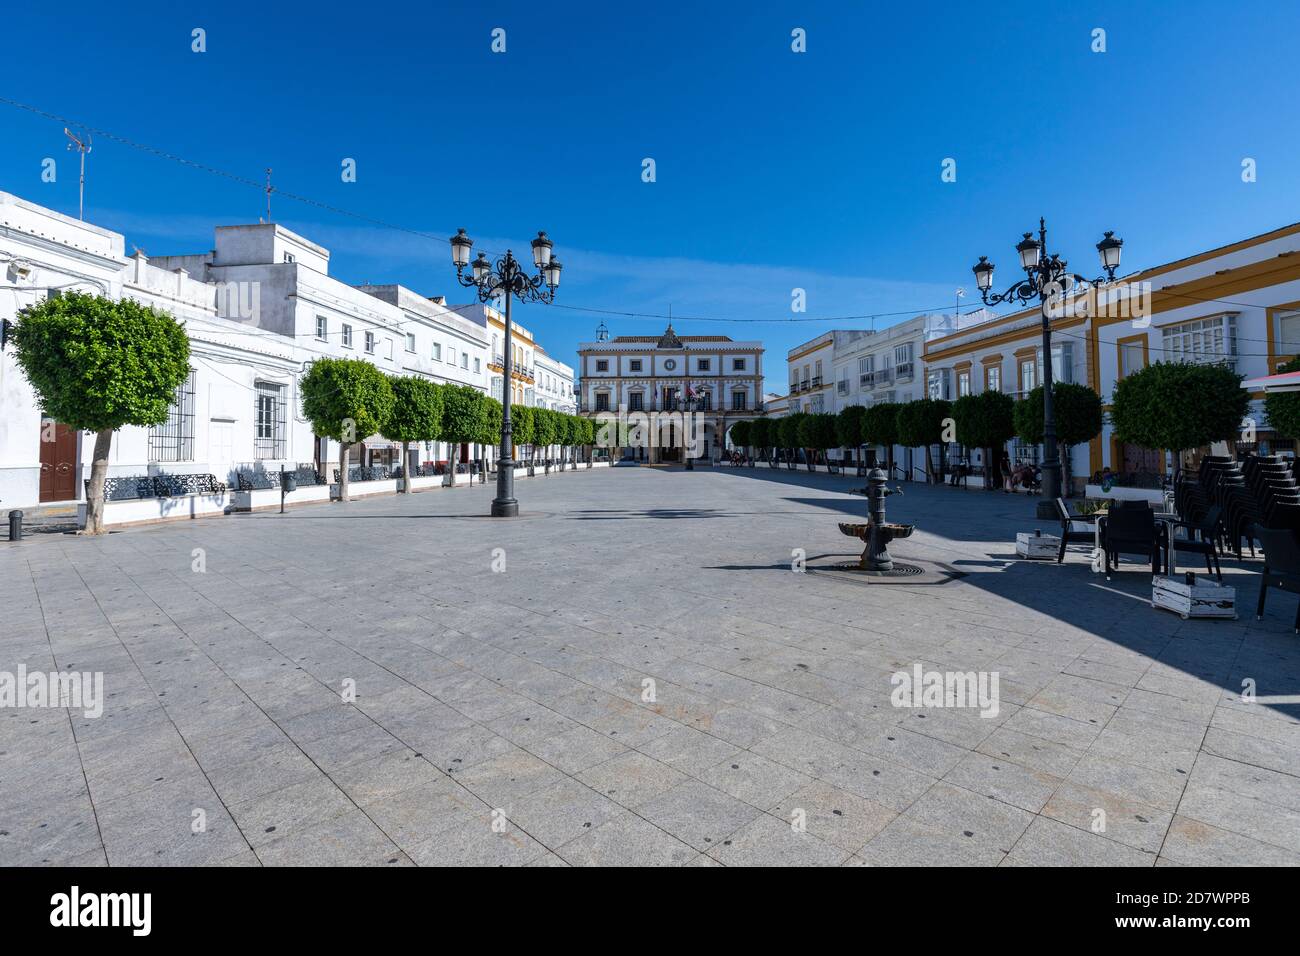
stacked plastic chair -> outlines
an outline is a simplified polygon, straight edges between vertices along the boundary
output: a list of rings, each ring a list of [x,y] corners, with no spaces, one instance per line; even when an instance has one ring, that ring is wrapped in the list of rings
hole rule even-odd
[[[1290,530],[1294,533],[1300,532],[1300,485],[1296,480],[1291,464],[1278,456],[1253,456],[1245,462],[1244,471],[1248,487],[1256,503],[1259,516],[1258,522],[1267,528]]]

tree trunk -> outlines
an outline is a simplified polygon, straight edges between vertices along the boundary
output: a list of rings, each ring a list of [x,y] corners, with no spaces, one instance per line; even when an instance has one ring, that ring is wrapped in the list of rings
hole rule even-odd
[[[351,443],[340,442],[340,448],[339,489],[340,487],[339,501],[344,502],[348,501],[349,478],[349,465],[348,454]]]
[[[401,493],[410,493],[410,487],[411,469],[409,459],[409,450],[407,441],[402,441],[402,486],[400,490]]]
[[[104,491],[113,431],[112,429],[102,429],[97,432],[93,454],[90,483],[87,493],[87,515],[84,533],[90,535],[104,534]]]

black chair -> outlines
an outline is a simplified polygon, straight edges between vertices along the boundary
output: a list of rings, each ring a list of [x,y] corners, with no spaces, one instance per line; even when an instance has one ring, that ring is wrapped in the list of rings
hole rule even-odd
[[[1158,539],[1154,515],[1148,507],[1125,507],[1113,509],[1099,520],[1103,550],[1105,555],[1106,574],[1109,581],[1112,567],[1119,569],[1119,555],[1124,554],[1141,555],[1151,560],[1153,576],[1160,572],[1161,545]]]
[[[1058,556],[1058,563],[1063,562],[1067,545],[1071,543],[1086,543],[1094,547],[1097,537],[1093,527],[1097,519],[1097,515],[1079,515],[1071,512],[1064,498],[1058,497],[1055,501],[1058,516],[1061,520],[1060,545]],[[1074,527],[1075,523],[1085,525],[1082,529]]]
[[[1261,542],[1264,553],[1264,563],[1257,609],[1257,620],[1262,619],[1268,586],[1300,595],[1300,547],[1293,532],[1288,529],[1272,529],[1257,525],[1253,529],[1254,536]],[[1296,633],[1300,633],[1300,605],[1298,605],[1294,626]]]
[[[1185,528],[1188,532],[1187,538],[1174,537],[1173,544],[1175,552],[1199,553],[1205,557],[1208,572],[1215,574],[1220,582],[1222,581],[1221,567],[1219,563],[1218,542],[1220,535],[1221,508],[1216,505],[1210,508],[1200,522],[1176,522],[1177,526]],[[1169,541],[1167,536],[1161,536],[1161,542],[1164,548],[1167,567]]]

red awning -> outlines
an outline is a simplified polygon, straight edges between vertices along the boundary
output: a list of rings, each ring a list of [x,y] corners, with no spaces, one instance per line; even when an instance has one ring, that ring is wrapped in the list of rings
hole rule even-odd
[[[1242,382],[1242,387],[1254,391],[1262,390],[1266,392],[1287,392],[1300,391],[1300,371],[1295,371],[1248,379]]]

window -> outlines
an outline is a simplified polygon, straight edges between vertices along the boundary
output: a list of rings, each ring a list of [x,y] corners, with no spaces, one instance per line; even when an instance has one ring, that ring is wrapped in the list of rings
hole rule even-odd
[[[643,369],[643,361],[639,359],[629,359],[629,372],[641,372]],[[599,367],[602,364],[598,362],[598,370],[606,370]]]
[[[707,372],[711,371],[711,359],[697,359],[697,371],[702,372]]]
[[[468,370],[469,366],[469,356],[467,352],[462,352],[460,356],[460,365],[462,369]]]
[[[1120,355],[1120,378],[1125,377],[1145,367],[1146,359],[1144,341],[1121,342],[1118,346]]]
[[[1062,344],[1052,345],[1052,376],[1054,382],[1073,383],[1073,343],[1066,342]],[[1037,375],[1038,383],[1043,380],[1042,350],[1040,346],[1036,353]]]
[[[644,407],[644,393],[639,391],[629,393],[629,411],[642,411]]]
[[[368,354],[374,354],[375,350],[375,336],[373,332],[367,331],[364,335],[364,351]]]
[[[434,360],[441,361],[442,353],[442,347],[440,343],[435,342],[432,346],[432,355]]]
[[[609,364],[608,360],[596,360],[596,372],[608,372],[608,368]]]
[[[914,375],[913,356],[913,347],[911,342],[895,347],[894,354],[895,374],[898,379],[903,379]]]
[[[736,391],[732,393],[732,410],[742,411],[746,409],[747,405],[747,397],[745,391]]]
[[[317,315],[316,318],[316,338],[323,341],[327,339],[328,324],[326,317]]]
[[[746,366],[744,358],[735,358],[733,361],[733,371],[744,371]]]
[[[608,392],[598,392],[595,397],[596,401],[596,411],[608,411],[610,407],[610,396]]]
[[[1022,361],[1019,366],[1020,382],[1020,387],[1021,391],[1027,393],[1036,387],[1037,368],[1034,362],[1026,361]]]
[[[255,385],[255,425],[254,458],[259,459],[284,459],[284,452],[286,403],[285,399],[286,387],[279,384],[257,381]]]
[[[447,360],[448,364],[456,365],[456,350],[452,347],[448,347],[447,352]]]
[[[927,397],[934,400],[949,400],[951,396],[949,391],[951,370],[947,369],[934,369],[929,372],[927,383]]]
[[[412,353],[416,352],[416,336],[412,333],[406,333],[406,351]]]
[[[386,337],[385,342],[384,356],[387,360],[392,361],[394,357],[394,343],[392,338]]]
[[[848,395],[850,386],[848,376],[848,370],[847,368],[841,369],[837,383],[837,395]]]
[[[292,253],[285,252],[283,255],[283,262],[287,264],[291,264],[296,261],[295,257]]]
[[[346,348],[353,348],[352,331],[352,326],[348,324],[344,324],[342,327],[342,345]]]
[[[958,397],[963,397],[971,394],[971,376],[969,371],[961,371],[957,377],[957,389]]]
[[[1001,390],[1000,366],[996,365],[990,365],[985,367],[986,390],[999,391]]]
[[[474,360],[474,370],[475,374],[481,374],[481,359],[477,357]]]
[[[1300,311],[1281,313],[1278,317],[1278,337],[1276,343],[1276,351],[1278,356],[1289,356],[1300,353]]]
[[[148,435],[148,461],[153,462],[176,462],[193,460],[195,370],[191,369],[187,378],[177,388],[165,423],[150,428]]]
[[[1202,364],[1211,364],[1234,361],[1236,355],[1235,344],[1235,315],[1222,315],[1165,327],[1161,329],[1166,360]]]

